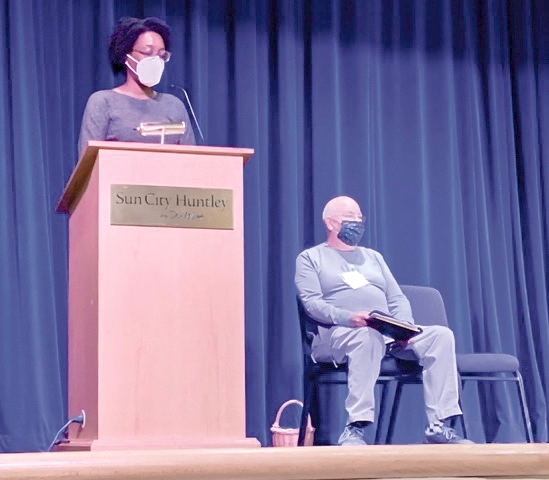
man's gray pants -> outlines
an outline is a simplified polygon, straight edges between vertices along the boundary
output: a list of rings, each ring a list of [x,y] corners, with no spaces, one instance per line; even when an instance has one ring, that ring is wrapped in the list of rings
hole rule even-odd
[[[348,362],[348,393],[345,404],[348,415],[347,424],[357,421],[374,421],[375,409],[374,388],[380,372],[381,359],[386,355],[385,338],[376,330],[366,327],[355,328],[340,326],[329,328],[319,328],[319,334],[315,337],[312,347],[312,356],[315,361],[341,363]],[[453,332],[449,328],[442,326],[422,326],[423,332],[412,338],[404,348],[392,351],[392,355],[408,360],[416,359],[423,368],[423,384],[426,412],[429,423],[462,413],[459,404],[458,375],[455,354],[455,344]]]

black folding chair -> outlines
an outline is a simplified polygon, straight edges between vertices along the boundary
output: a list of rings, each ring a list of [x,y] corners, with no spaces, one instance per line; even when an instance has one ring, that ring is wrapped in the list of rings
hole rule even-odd
[[[347,364],[334,365],[333,363],[321,362],[315,363],[311,357],[311,348],[313,336],[318,332],[318,322],[308,316],[299,299],[297,301],[299,314],[304,362],[303,382],[304,390],[304,398],[299,435],[298,445],[303,446],[308,418],[312,408],[318,401],[318,385],[336,385],[347,384]],[[389,399],[389,386],[391,382],[397,381],[397,392],[404,384],[421,382],[421,367],[415,362],[397,359],[390,356],[385,356],[381,364],[381,370],[377,382],[382,387],[375,440],[376,445],[380,443],[384,415]],[[393,431],[398,405],[393,407],[389,422],[388,431]],[[400,392],[393,402],[398,402],[400,398]]]
[[[486,382],[514,382],[517,388],[521,411],[521,415],[525,431],[527,443],[533,443],[533,437],[523,381],[519,369],[519,361],[515,356],[502,353],[466,353],[468,354],[456,354],[457,366],[462,385],[467,381]],[[426,325],[448,325],[443,299],[439,291],[431,287],[417,286],[402,286],[401,289],[410,301],[414,317],[418,323]],[[461,421],[465,437],[466,434],[465,417],[461,415]]]

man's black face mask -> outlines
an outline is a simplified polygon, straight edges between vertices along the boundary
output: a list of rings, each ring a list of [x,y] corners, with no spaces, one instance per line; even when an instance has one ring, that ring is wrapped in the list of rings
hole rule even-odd
[[[352,246],[356,246],[360,241],[363,235],[365,230],[365,226],[363,222],[359,221],[349,221],[345,220],[341,222],[341,228],[337,236],[341,241],[347,245]]]

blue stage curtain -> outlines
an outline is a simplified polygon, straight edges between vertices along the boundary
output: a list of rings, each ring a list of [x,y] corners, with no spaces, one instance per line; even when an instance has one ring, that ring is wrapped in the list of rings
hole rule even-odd
[[[256,153],[245,169],[247,433],[270,445],[269,428],[280,405],[289,398],[301,398],[301,352],[293,281],[295,257],[302,249],[324,240],[321,212],[326,201],[338,194],[352,195],[361,204],[368,224],[363,244],[381,251],[401,284],[431,285],[442,291],[459,352],[506,352],[520,357],[536,441],[547,441],[549,223],[547,214],[549,199],[549,5],[543,0],[429,1],[249,0],[95,0],[0,0],[0,250],[3,261],[0,279],[0,451],[44,451],[67,418],[80,412],[67,412],[67,219],[54,209],[77,159],[76,144],[84,104],[92,91],[116,86],[107,55],[107,39],[115,22],[121,15],[162,17],[173,27],[173,55],[159,89],[169,91],[171,83],[187,87],[208,145],[253,147]],[[524,442],[515,391],[501,385],[496,389],[466,388],[464,405],[474,441]],[[408,387],[395,442],[420,442],[425,421],[420,388]],[[334,442],[345,422],[343,389],[322,399],[330,405],[324,428],[318,432],[321,442]],[[297,412],[292,412],[285,423],[297,422]]]

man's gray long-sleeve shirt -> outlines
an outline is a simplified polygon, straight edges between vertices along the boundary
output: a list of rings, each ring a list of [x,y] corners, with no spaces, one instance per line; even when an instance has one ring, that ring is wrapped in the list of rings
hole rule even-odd
[[[334,325],[350,326],[352,312],[381,310],[403,321],[414,323],[409,302],[404,295],[380,253],[368,248],[358,247],[351,251],[340,251],[325,244],[321,244],[304,251],[297,257],[295,281],[299,297],[308,314],[314,319],[329,326]],[[344,273],[357,271],[367,280],[367,284],[353,289],[344,279]]]

